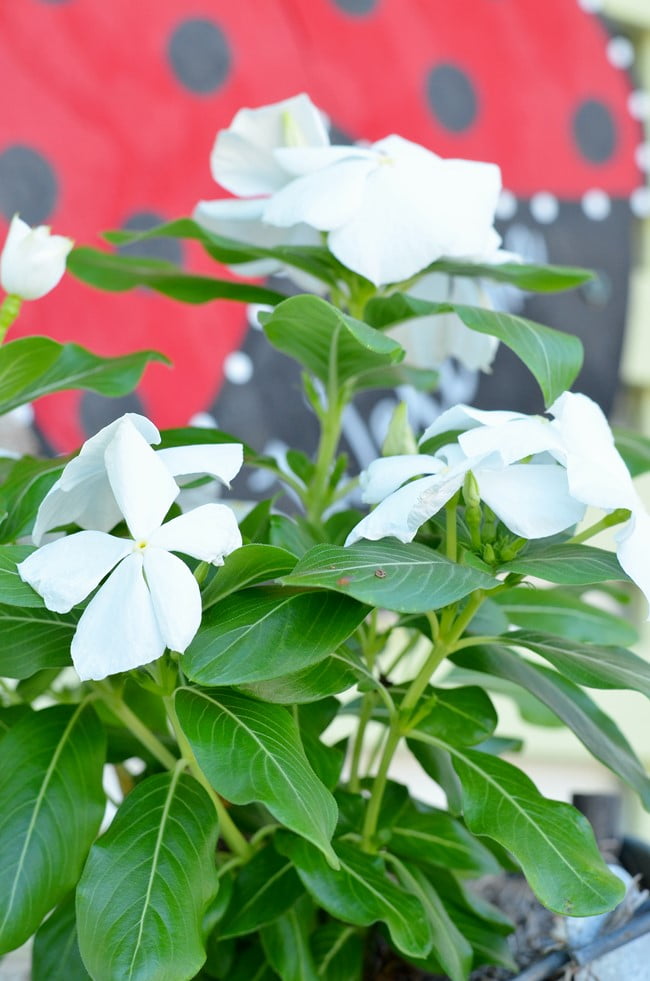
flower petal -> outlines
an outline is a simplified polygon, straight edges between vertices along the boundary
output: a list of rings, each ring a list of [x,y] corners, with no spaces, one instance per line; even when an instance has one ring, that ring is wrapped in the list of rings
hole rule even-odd
[[[196,508],[171,520],[163,525],[150,536],[149,542],[153,546],[171,551],[177,551],[217,565],[222,564],[224,556],[241,546],[242,540],[235,516],[230,508],[222,504],[210,503]]]
[[[158,450],[157,455],[163,462],[172,476],[206,473],[212,475],[227,487],[240,470],[243,463],[243,445],[238,443],[223,443],[221,444],[203,444],[187,446],[182,446]]]
[[[81,680],[99,680],[109,675],[137,668],[162,656],[166,646],[159,628],[150,594],[144,578],[142,552],[129,554],[117,567],[86,608],[80,620],[71,645],[72,660]]]
[[[485,455],[491,453],[498,453],[503,464],[507,465],[539,453],[550,452],[555,456],[561,451],[562,445],[557,432],[552,427],[550,422],[542,417],[522,416],[505,422],[475,428],[459,436],[458,441],[465,453],[469,456]]]
[[[481,496],[503,523],[516,535],[529,539],[542,538],[556,534],[576,524],[581,520],[585,512],[585,506],[570,495],[566,471],[559,465],[515,464],[498,470],[478,467],[474,470]]]
[[[367,503],[376,503],[382,500],[395,491],[406,481],[414,477],[429,474],[435,474],[445,467],[444,462],[424,454],[406,454],[380,458],[373,461],[361,475],[360,480],[360,485],[362,489],[362,499]]]
[[[617,555],[621,566],[642,592],[650,605],[650,563],[648,559],[650,552],[650,517],[640,504],[634,511],[630,519],[621,529],[616,537],[617,547]],[[650,620],[650,610],[647,619]]]
[[[64,537],[45,545],[30,555],[17,566],[20,577],[42,596],[48,609],[65,614],[85,598],[123,557],[129,553],[133,546],[130,541],[113,537],[102,532],[89,530]]]
[[[267,200],[262,219],[273,225],[284,227],[304,223],[322,231],[335,229],[350,221],[361,206],[367,175],[378,166],[376,160],[366,158],[356,159],[345,159],[334,165],[293,180]]]
[[[501,410],[483,410],[464,404],[458,404],[442,413],[424,432],[419,442],[421,446],[428,440],[436,436],[449,432],[456,432],[467,431],[480,426],[488,426],[497,425],[517,419],[525,419],[530,418],[520,413]]]
[[[122,420],[105,452],[105,463],[111,487],[118,505],[134,538],[138,540],[146,540],[155,529],[160,526],[171,505],[179,493],[179,488],[162,461],[144,438],[128,421]]]
[[[198,583],[185,563],[164,549],[151,546],[143,550],[144,562],[144,571],[159,630],[166,646],[172,650],[183,653],[196,634],[201,621],[201,597]]]

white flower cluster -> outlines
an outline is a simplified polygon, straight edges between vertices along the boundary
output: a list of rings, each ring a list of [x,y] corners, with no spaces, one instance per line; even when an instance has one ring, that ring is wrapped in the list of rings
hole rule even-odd
[[[346,542],[349,546],[360,539],[376,540],[391,536],[403,542],[412,541],[421,525],[438,512],[462,486],[468,471],[474,475],[481,497],[508,529],[521,538],[536,539],[552,536],[576,525],[583,517],[588,505],[610,512],[620,508],[630,510],[630,518],[621,525],[616,537],[616,551],[621,566],[650,602],[650,518],[634,487],[632,478],[614,444],[614,440],[606,418],[596,403],[582,394],[566,392],[548,409],[553,419],[504,411],[484,411],[460,404],[444,413],[423,433],[421,444],[444,433],[462,431],[457,441],[444,446],[433,455],[417,454],[388,457],[374,461],[361,477],[365,501],[378,506],[352,530]]]
[[[85,530],[57,539],[36,550],[18,566],[19,575],[42,596],[48,609],[62,614],[70,611],[100,586],[81,615],[71,646],[73,663],[81,679],[99,679],[149,663],[162,655],[166,647],[182,653],[196,634],[202,617],[199,585],[187,565],[174,552],[217,565],[243,543],[233,511],[223,504],[208,503],[164,522],[167,513],[181,491],[174,476],[205,472],[228,484],[243,464],[242,444],[209,444],[154,450],[150,444],[160,442],[160,433],[146,417],[128,413],[86,442],[77,457],[70,462],[41,504],[33,533],[37,545],[48,530],[73,522]],[[130,537],[108,534],[123,518]]]

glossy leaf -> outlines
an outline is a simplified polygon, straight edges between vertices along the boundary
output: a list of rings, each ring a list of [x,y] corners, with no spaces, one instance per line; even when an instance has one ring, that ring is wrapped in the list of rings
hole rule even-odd
[[[127,981],[190,981],[206,960],[202,934],[202,917],[218,886],[214,859],[218,830],[215,808],[200,784],[177,768],[174,772],[155,775],[139,783],[124,800],[107,832],[93,846],[77,889],[77,904],[79,945],[84,962],[94,981]]]
[[[527,291],[544,293],[568,290],[579,286],[593,278],[593,274],[590,270],[565,266],[544,266],[525,263],[511,263],[483,264],[443,259],[435,262],[429,268],[431,272],[443,272],[450,275],[478,277],[496,282],[506,283]]]
[[[293,907],[261,931],[261,940],[268,962],[284,981],[319,981],[309,942],[309,929],[310,923],[306,916],[311,913],[311,903],[307,896],[304,900]]]
[[[70,894],[45,921],[35,935],[32,958],[32,981],[92,981],[82,961],[78,946],[76,920],[75,899],[74,894]]]
[[[173,299],[188,303],[199,304],[218,299],[234,300],[245,303],[276,304],[283,299],[283,295],[265,287],[230,279],[220,279],[189,273],[165,260],[105,252],[89,247],[78,247],[68,256],[67,269],[76,278],[96,288],[110,292],[121,292],[144,286]]]
[[[579,598],[569,591],[560,589],[537,589],[526,587],[520,587],[500,593],[495,600],[506,615],[510,623],[526,630],[559,634],[569,643],[574,641],[602,645],[630,645],[638,641],[638,634],[634,626],[628,621]]]
[[[391,538],[378,542],[364,542],[348,548],[319,544],[301,559],[291,574],[282,579],[288,585],[330,589],[353,597],[363,603],[405,613],[427,612],[461,599],[477,589],[494,587],[496,581],[483,572],[453,563],[435,551],[417,543],[404,544]]]
[[[40,595],[33,590],[31,586],[21,580],[16,565],[22,561],[34,550],[32,546],[17,545],[13,546],[0,546],[0,604],[23,607],[44,608],[44,602]]]
[[[362,975],[362,970],[364,951],[364,943],[359,931],[352,927],[331,920],[312,933],[311,944],[319,978],[323,981],[357,981]]]
[[[337,819],[337,808],[333,797],[318,779],[308,764],[296,725],[290,713],[281,706],[259,702],[240,693],[223,689],[201,692],[187,688],[177,691],[175,698],[179,720],[204,772],[217,791],[235,804],[262,803],[284,825],[313,842],[335,866],[337,860],[330,843]]]
[[[52,392],[70,389],[90,390],[109,397],[115,397],[127,394],[136,387],[148,362],[155,361],[168,363],[168,359],[158,352],[145,351],[114,358],[100,357],[73,343],[63,345],[46,337],[27,337],[6,343],[0,347],[0,415]]]
[[[58,477],[67,459],[42,460],[24,456],[16,462],[4,481],[0,482],[0,512],[8,512],[0,520],[0,542],[13,542],[31,529],[41,502],[52,485]]]
[[[13,726],[0,743],[3,761],[0,774],[0,954],[19,946],[35,932],[45,915],[74,887],[103,815],[105,803],[102,782],[105,742],[102,728],[92,708],[83,704],[76,706],[56,706],[26,715]]]
[[[431,926],[425,921],[420,903],[410,894],[395,884],[387,874],[384,862],[379,856],[373,856],[360,851],[359,846],[343,840],[337,842],[337,852],[342,866],[336,871],[327,865],[320,853],[305,841],[283,835],[279,848],[292,859],[304,884],[318,904],[334,916],[358,926],[366,926],[379,921],[386,923],[393,941],[403,953],[413,956],[426,956],[432,945]]]
[[[323,299],[313,296],[301,295],[286,299],[271,312],[260,317],[265,334],[272,345],[295,359],[313,375],[326,384],[329,379],[330,365],[334,362],[338,385],[354,382],[354,388],[362,388],[364,374],[401,361],[405,353],[398,343],[364,323],[344,314]]]
[[[492,736],[498,720],[496,711],[486,692],[479,687],[468,686],[450,689],[428,688],[422,697],[422,707],[427,706],[429,711],[417,721],[417,729],[433,736],[441,736],[457,745],[474,745]]]
[[[255,854],[239,871],[235,880],[232,898],[225,915],[218,927],[218,936],[222,939],[244,935],[258,930],[289,910],[299,897],[304,894],[304,889],[290,861],[284,856],[279,855],[272,846],[267,846]]]
[[[71,663],[70,646],[78,618],[73,614],[60,615],[43,608],[0,605],[0,628],[2,632],[2,643],[0,647],[0,676],[20,679],[27,678],[40,670],[55,667],[65,667]]]
[[[336,651],[314,666],[270,680],[251,683],[241,686],[244,690],[264,701],[286,704],[311,703],[330,695],[337,694],[352,687],[363,672],[363,665],[345,651]]]
[[[389,846],[391,852],[403,858],[478,875],[497,874],[500,868],[491,852],[458,821],[444,811],[436,810],[420,812],[410,803],[391,824]]]
[[[582,365],[583,351],[581,342],[575,337],[511,314],[475,307],[456,304],[432,302],[397,293],[387,298],[371,300],[366,308],[365,317],[373,326],[383,328],[411,318],[443,313],[454,312],[467,327],[478,332],[496,337],[513,351],[531,371],[540,385],[547,406],[553,403],[562,393],[570,388]]]
[[[582,544],[571,544],[547,545],[531,542],[525,551],[514,559],[500,566],[501,571],[533,576],[555,583],[567,585],[587,585],[614,580],[623,580],[628,578],[621,568],[616,555],[606,550]]]
[[[204,611],[233,592],[251,585],[272,580],[291,571],[296,563],[296,557],[287,550],[264,544],[248,544],[236,550],[225,558],[223,567],[219,568],[212,579],[202,592],[202,601]]]
[[[239,684],[268,680],[311,667],[332,653],[359,625],[368,613],[365,607],[351,599],[331,593],[290,589],[279,586],[250,588],[229,597],[211,607],[203,619],[200,630],[182,658],[183,670],[190,679],[207,686]]]

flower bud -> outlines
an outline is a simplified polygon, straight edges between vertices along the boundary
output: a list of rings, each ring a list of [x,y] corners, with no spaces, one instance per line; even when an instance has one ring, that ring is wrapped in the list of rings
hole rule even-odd
[[[33,229],[14,214],[0,259],[0,283],[7,294],[26,300],[38,299],[50,292],[58,283],[64,274],[67,256],[73,246],[73,241],[65,237],[51,234],[48,226],[39,226]]]

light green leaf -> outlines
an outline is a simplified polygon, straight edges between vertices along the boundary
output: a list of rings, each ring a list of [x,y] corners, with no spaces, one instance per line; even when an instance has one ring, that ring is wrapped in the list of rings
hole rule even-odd
[[[124,800],[107,832],[93,846],[77,889],[77,906],[79,945],[85,965],[95,981],[190,981],[206,960],[201,928],[203,915],[218,886],[214,858],[218,832],[216,812],[204,788],[177,768],[174,772],[154,775],[139,783]]]
[[[211,607],[204,617],[199,631],[182,658],[183,671],[191,679],[205,686],[239,684],[272,679],[310,667],[327,657],[357,628],[367,614],[367,609],[354,600],[331,593],[290,589],[279,586],[251,587],[229,597]]]
[[[590,270],[565,266],[542,266],[515,262],[511,263],[483,264],[443,259],[435,262],[428,268],[432,272],[442,272],[452,275],[478,277],[496,282],[507,283],[526,291],[546,293],[572,289],[594,278]]]
[[[32,959],[32,981],[92,981],[82,962],[78,945],[74,894],[70,894],[47,919],[41,926],[35,936]]]
[[[630,622],[577,597],[571,592],[559,589],[520,587],[500,594],[494,598],[512,624],[528,630],[550,632],[562,635],[566,640],[603,645],[630,645],[638,641],[638,633]]]
[[[0,347],[0,414],[6,413],[19,406],[53,392],[70,389],[90,390],[109,397],[125,395],[136,387],[148,362],[153,361],[169,363],[165,355],[152,351],[145,351],[114,358],[99,357],[76,344],[62,344],[45,337],[27,337],[6,343]]]
[[[248,863],[240,868],[235,881],[232,898],[225,915],[217,928],[220,940],[251,933],[270,923],[289,910],[299,897],[304,894],[304,889],[290,861],[284,856],[279,855],[272,846],[267,846],[255,854]]]
[[[76,706],[57,706],[24,715],[1,740],[2,761],[0,768],[0,882],[0,954],[21,945],[35,932],[45,915],[74,887],[103,815],[105,803],[102,780],[105,746],[103,730],[92,708],[83,704]]]
[[[562,544],[548,545],[532,542],[527,546],[525,551],[514,559],[499,567],[499,572],[513,572],[518,574],[534,576],[555,583],[567,585],[587,585],[614,580],[624,580],[629,578],[620,566],[616,555],[606,550],[582,544]]]
[[[248,544],[236,550],[225,558],[223,567],[219,568],[212,579],[202,592],[202,601],[204,611],[233,592],[251,585],[272,580],[291,571],[296,563],[296,556],[287,550],[264,544]]]
[[[477,589],[494,587],[496,582],[491,576],[467,566],[460,566],[425,546],[416,543],[404,544],[392,538],[377,542],[363,542],[348,548],[328,545],[318,545],[308,552],[299,562],[291,574],[281,580],[288,585],[331,589],[353,597],[363,603],[405,613],[419,613],[439,608],[462,598]]]
[[[284,825],[313,842],[335,866],[338,862],[330,843],[337,819],[337,808],[333,797],[318,779],[309,765],[293,717],[284,707],[259,702],[238,692],[220,689],[202,693],[185,687],[176,693],[175,699],[179,720],[204,772],[217,791],[235,804],[262,803]]]
[[[44,602],[40,595],[33,590],[31,586],[21,580],[16,566],[35,550],[30,546],[0,546],[0,604],[30,608],[32,607],[44,609]]]
[[[313,907],[307,896],[304,899],[273,922],[261,930],[261,941],[269,963],[284,981],[319,981],[309,943],[309,931],[310,921],[313,916]]]
[[[187,273],[172,263],[164,260],[105,252],[89,247],[78,247],[68,256],[67,269],[76,278],[96,288],[110,292],[121,292],[144,286],[173,299],[192,304],[201,304],[217,299],[233,300],[245,303],[275,304],[283,300],[283,294],[262,286],[229,279],[222,279]]]
[[[70,646],[77,622],[77,616],[73,614],[60,615],[43,608],[0,605],[0,628],[2,632],[2,644],[0,648],[0,676],[21,679],[29,677],[39,670],[55,667],[64,667],[70,664]]]
[[[387,874],[382,858],[361,852],[358,846],[342,839],[336,843],[341,868],[335,871],[327,865],[320,853],[305,841],[283,835],[279,849],[287,854],[295,864],[300,878],[317,903],[334,916],[358,926],[367,926],[378,921],[386,922],[393,942],[403,953],[413,956],[426,956],[432,945],[431,927],[423,916],[423,910],[417,899],[395,884]]]
[[[478,332],[496,337],[513,350],[534,375],[540,386],[547,406],[571,387],[582,365],[583,353],[582,344],[575,336],[566,334],[515,315],[469,306],[420,300],[405,294],[396,293],[387,298],[371,300],[366,307],[365,316],[369,323],[378,328],[384,328],[411,318],[443,313],[454,312],[467,327]]]
[[[505,647],[487,646],[467,649],[452,657],[462,665],[518,684],[541,701],[569,727],[592,754],[638,792],[646,808],[650,809],[650,781],[628,742],[613,721],[578,687],[557,673],[526,661]]]

